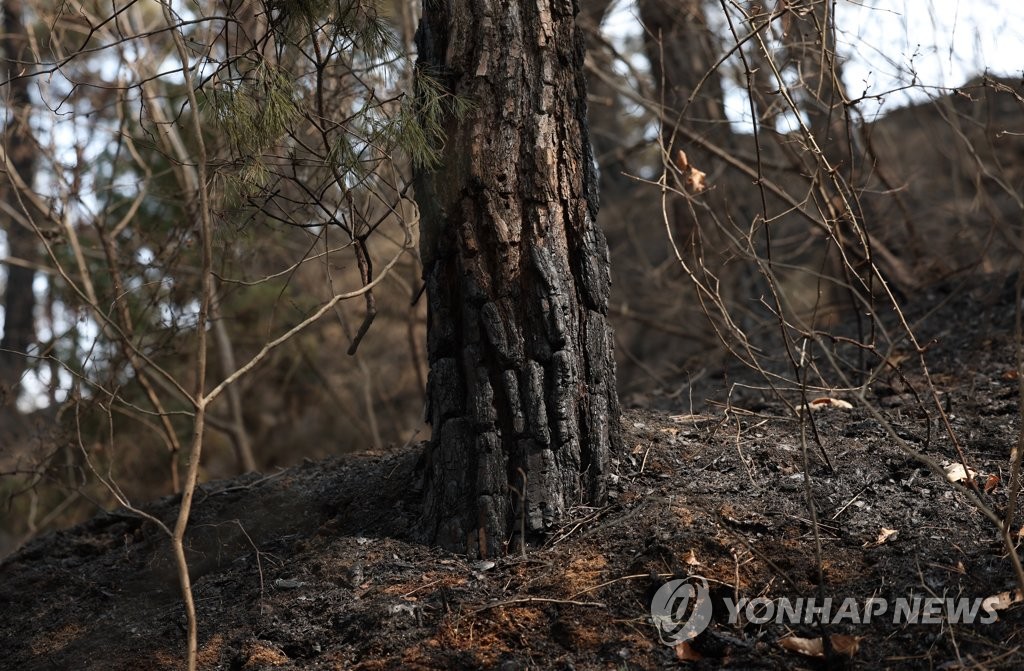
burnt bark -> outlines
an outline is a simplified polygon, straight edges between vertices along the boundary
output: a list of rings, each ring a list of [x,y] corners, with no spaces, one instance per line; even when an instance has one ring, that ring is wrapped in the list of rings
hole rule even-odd
[[[22,17],[22,1],[6,0],[3,4],[3,34],[0,38],[0,44],[6,64],[1,73],[7,86],[0,86],[0,91],[6,90],[3,102],[4,115],[3,146],[8,166],[0,165],[4,178],[0,184],[0,195],[13,212],[24,211],[17,193],[19,181],[26,185],[32,185],[35,163],[35,154],[29,122],[31,107],[27,78],[22,75],[29,55],[27,34]],[[0,340],[0,389],[13,392],[26,368],[26,352],[35,341],[33,284],[35,272],[30,266],[8,263],[6,284],[3,296],[4,310],[3,336]],[[9,216],[1,216],[6,237],[8,257],[30,264],[37,260],[38,242],[34,232]],[[19,179],[10,174],[10,167]],[[16,394],[12,392],[8,400],[13,399]]]
[[[450,549],[478,556],[496,556],[518,546],[520,528],[528,541],[538,540],[571,515],[574,505],[600,503],[606,496],[610,455],[620,443],[612,332],[607,319],[610,279],[607,243],[596,223],[598,205],[597,180],[587,131],[583,39],[575,24],[573,3],[562,1],[427,0],[418,34],[418,77],[429,76],[472,105],[466,115],[446,117],[440,168],[417,173],[416,194],[421,213],[421,249],[428,300],[428,418],[433,431],[425,462],[425,529],[432,540]]]

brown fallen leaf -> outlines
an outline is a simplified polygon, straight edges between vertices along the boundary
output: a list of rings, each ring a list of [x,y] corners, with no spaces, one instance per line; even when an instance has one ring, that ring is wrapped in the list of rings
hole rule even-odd
[[[983,487],[985,493],[990,493],[999,485],[1000,479],[996,474],[991,474],[987,479]]]
[[[853,405],[845,400],[828,397],[822,397],[808,401],[808,406],[811,411],[817,411],[829,408],[841,409],[848,410],[853,409]],[[798,411],[802,410],[804,406],[798,406]]]
[[[864,547],[876,547],[881,545],[892,539],[894,540],[898,535],[899,531],[895,529],[891,529],[882,527],[875,541],[869,543],[865,543]]]
[[[824,651],[823,640],[820,638],[811,639],[793,636],[789,636],[780,640],[779,643],[784,649],[811,657],[824,657]]]
[[[677,660],[682,661],[698,661],[702,659],[702,656],[695,650],[693,648],[688,641],[679,641],[674,647]]]
[[[696,168],[689,163],[687,155],[683,150],[679,150],[676,159],[676,166],[682,174],[686,186],[691,192],[698,193],[706,190],[706,173]]]
[[[779,641],[780,645],[787,650],[811,657],[825,657],[823,639],[819,637],[811,639],[794,636],[789,636]],[[830,635],[830,642],[832,650],[836,653],[852,657],[858,652],[861,637],[840,634]]]
[[[965,468],[962,463],[952,463],[944,468],[947,480],[954,483],[964,481],[975,477],[978,474],[973,469]]]
[[[1024,602],[1024,597],[1019,590],[1015,589],[1002,592],[987,598],[982,602],[982,609],[988,611],[1000,611],[1005,610],[1014,605],[1019,603]]]
[[[895,352],[885,359],[885,362],[894,368],[898,368],[910,358],[910,354],[906,352]]]
[[[837,635],[831,635],[830,639],[833,650],[838,653],[850,657],[855,656],[859,650],[859,645],[862,637],[847,635],[835,634]]]

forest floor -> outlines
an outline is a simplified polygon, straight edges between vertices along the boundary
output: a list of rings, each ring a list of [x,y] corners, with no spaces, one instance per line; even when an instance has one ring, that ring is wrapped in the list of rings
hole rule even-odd
[[[195,506],[188,541],[199,620],[202,669],[647,669],[671,667],[756,669],[845,668],[1024,669],[1024,606],[1018,605],[1013,569],[995,528],[968,496],[907,454],[861,402],[850,409],[826,408],[812,413],[820,447],[807,431],[806,469],[799,422],[750,375],[750,387],[726,387],[741,381],[736,371],[707,383],[720,386],[709,404],[663,414],[637,408],[624,414],[627,451],[615,460],[617,476],[608,506],[582,509],[540,549],[490,562],[473,562],[409,540],[418,517],[409,486],[419,451],[340,458],[203,485]],[[153,523],[117,510],[68,530],[40,537],[0,564],[0,667],[7,669],[183,669],[185,619],[167,541]],[[1020,430],[1012,284],[999,279],[926,291],[911,312],[921,342],[932,342],[927,357],[942,405],[975,473],[976,497],[997,512],[1006,507],[1009,456]],[[925,393],[922,372],[911,357],[902,363],[905,380],[894,374],[877,380],[868,399],[904,442],[944,465],[959,459],[927,395],[919,406],[910,391]],[[660,631],[651,617],[651,600],[672,576],[706,581],[714,611],[710,625],[692,641],[666,645],[672,622]],[[756,608],[731,622],[727,601],[769,598],[774,609],[784,599],[851,599],[862,609],[886,599],[887,610],[862,623],[850,615],[826,626],[764,619]],[[916,621],[899,610],[898,598],[989,600],[998,620],[980,622],[923,606]],[[177,503],[170,497],[144,507],[165,522],[174,518]],[[820,556],[807,503],[808,490],[815,503]],[[818,652],[825,633],[832,649]],[[701,609],[691,601],[684,615]]]

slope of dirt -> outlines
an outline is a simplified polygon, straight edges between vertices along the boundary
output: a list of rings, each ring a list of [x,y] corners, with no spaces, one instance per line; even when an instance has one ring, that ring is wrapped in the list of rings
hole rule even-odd
[[[285,471],[204,485],[195,507],[189,538],[204,669],[647,669],[671,667],[765,669],[828,668],[1023,668],[1024,606],[1000,610],[997,622],[966,624],[938,615],[933,623],[894,621],[889,615],[861,625],[849,620],[825,627],[837,649],[855,641],[853,655],[832,652],[827,660],[792,652],[793,635],[814,639],[824,632],[818,625],[728,620],[725,598],[891,599],[899,597],[984,598],[1015,588],[1014,574],[994,527],[966,496],[906,454],[867,407],[815,411],[805,458],[799,422],[767,394],[750,390],[695,413],[680,404],[675,415],[633,409],[625,415],[628,453],[617,456],[617,477],[608,506],[577,509],[574,519],[537,550],[488,562],[468,562],[415,541],[417,493],[411,490],[418,450],[305,464]],[[0,565],[0,667],[12,669],[183,669],[185,623],[167,544],[155,524],[117,510],[67,531],[41,537]],[[1000,513],[1007,504],[1008,462],[1020,428],[1014,346],[1012,289],[1002,278],[922,295],[914,317],[948,417],[973,469],[981,500]],[[956,449],[942,430],[933,404],[924,412],[911,391],[924,392],[921,370],[908,358],[901,373],[879,377],[869,398],[905,443],[941,463],[957,460]],[[699,574],[710,584],[715,621],[690,644],[664,645],[649,613],[650,600],[667,578]],[[167,498],[145,508],[159,519],[172,520],[176,500]],[[808,491],[814,499],[821,559],[807,502]],[[879,542],[883,528],[898,531]]]

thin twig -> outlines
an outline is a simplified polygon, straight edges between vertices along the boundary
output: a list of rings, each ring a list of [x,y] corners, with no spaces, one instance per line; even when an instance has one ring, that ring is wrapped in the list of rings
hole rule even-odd
[[[512,599],[493,603],[477,608],[470,612],[474,614],[495,608],[516,605],[535,603],[549,603],[565,605],[572,605],[590,607],[607,608],[606,604],[599,602],[594,602],[567,600],[538,597],[524,597],[526,598]]]

